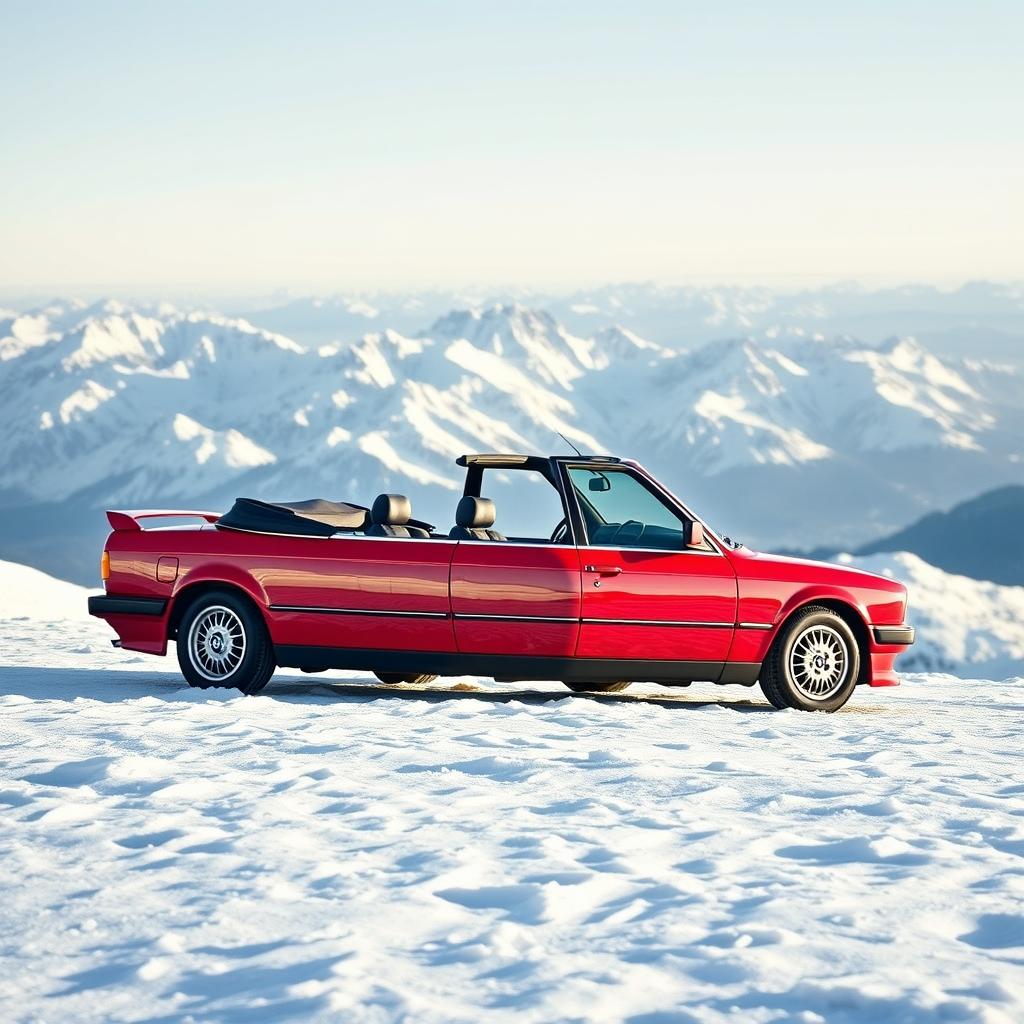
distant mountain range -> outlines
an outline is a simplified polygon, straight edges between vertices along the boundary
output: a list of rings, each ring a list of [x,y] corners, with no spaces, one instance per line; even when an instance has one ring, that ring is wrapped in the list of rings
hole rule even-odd
[[[1007,586],[948,573],[909,552],[895,552],[842,559],[856,566],[901,580],[908,587],[908,619],[917,629],[916,642],[897,661],[898,672],[938,671],[975,679],[999,679],[1024,675],[1024,586]]]
[[[513,304],[546,310],[575,334],[588,338],[603,328],[625,325],[639,335],[670,349],[692,348],[713,340],[742,337],[766,342],[785,337],[826,338],[849,335],[872,345],[894,336],[913,336],[935,355],[952,358],[986,359],[1024,365],[1024,285],[977,281],[949,290],[921,284],[872,290],[854,282],[795,291],[739,286],[698,287],[645,284],[610,285],[566,295],[515,290],[491,293],[437,292],[392,295],[299,297],[247,309],[230,310],[251,321],[310,345],[356,337],[383,326],[413,334],[451,309]]]
[[[957,505],[947,512],[929,513],[913,524],[886,537],[858,547],[854,554],[861,555],[905,551],[914,553],[927,562],[950,573],[1010,585],[1024,585],[1024,486],[1006,486]],[[829,552],[819,551],[819,557]]]
[[[107,302],[92,305],[63,301],[23,312],[0,313],[0,554],[73,579],[94,579],[96,554],[105,531],[103,507],[200,504],[221,509],[240,493],[282,500],[319,496],[365,502],[385,488],[411,494],[417,515],[447,527],[462,480],[452,460],[467,450],[563,451],[562,433],[581,449],[637,457],[726,532],[760,547],[852,549],[935,509],[1001,485],[1024,482],[1024,392],[1020,368],[981,360],[940,358],[910,337],[870,345],[847,336],[825,337],[809,327],[683,346],[643,337],[620,297],[621,322],[611,321],[612,296],[594,294],[607,304],[600,315],[578,309],[571,327],[550,310],[511,303],[448,310],[417,330],[407,325],[429,307],[409,300],[393,328],[386,308],[345,304],[356,336],[312,341],[219,313]],[[721,330],[732,330],[739,300],[726,307]],[[710,298],[690,296],[705,314]]]

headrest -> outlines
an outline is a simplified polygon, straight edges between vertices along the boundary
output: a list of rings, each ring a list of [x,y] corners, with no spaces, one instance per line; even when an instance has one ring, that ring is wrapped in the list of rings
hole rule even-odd
[[[458,504],[456,514],[456,524],[460,527],[471,529],[479,529],[491,527],[495,520],[496,512],[494,502],[488,498],[476,497],[467,495],[461,498]]]
[[[378,525],[405,525],[411,517],[411,503],[407,496],[396,494],[379,494],[374,502],[371,511],[371,522]]]

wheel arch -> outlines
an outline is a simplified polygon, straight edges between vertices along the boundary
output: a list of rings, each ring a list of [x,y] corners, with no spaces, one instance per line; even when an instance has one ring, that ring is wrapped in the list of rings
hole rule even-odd
[[[802,612],[813,605],[825,607],[836,613],[850,628],[858,644],[860,659],[860,664],[857,685],[869,684],[871,674],[871,665],[870,652],[871,638],[865,615],[852,599],[839,595],[801,595],[800,600],[786,609],[774,633],[772,640],[772,645],[793,620]]]
[[[207,569],[200,573],[192,573],[184,578],[172,597],[167,622],[167,637],[170,641],[176,638],[178,629],[189,607],[204,594],[216,591],[228,591],[242,598],[255,608],[266,623],[268,602],[264,591],[252,577],[231,567],[224,567],[223,571]]]

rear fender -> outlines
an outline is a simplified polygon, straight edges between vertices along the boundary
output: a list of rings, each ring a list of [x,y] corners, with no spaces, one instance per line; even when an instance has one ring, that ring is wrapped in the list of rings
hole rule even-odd
[[[267,593],[257,579],[248,572],[230,564],[218,563],[205,563],[196,567],[179,579],[172,595],[168,621],[168,633],[173,632],[192,593],[199,587],[209,588],[218,585],[243,591],[253,601],[260,611],[265,621],[269,621],[267,615],[269,600]]]

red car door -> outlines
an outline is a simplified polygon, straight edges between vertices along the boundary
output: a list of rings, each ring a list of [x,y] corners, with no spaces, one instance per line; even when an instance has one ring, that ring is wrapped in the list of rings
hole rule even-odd
[[[580,629],[581,601],[580,563],[576,547],[569,545],[460,540],[451,565],[451,600],[457,648],[460,653],[532,656],[571,657],[576,649]]]
[[[581,611],[580,559],[568,523],[561,481],[546,458],[510,456],[472,456],[462,461],[467,467],[466,495],[478,497],[485,492],[496,501],[488,503],[495,529],[452,531],[460,538],[451,566],[451,601],[457,648],[460,653],[534,657],[572,658],[577,644]]]
[[[685,673],[714,678],[727,658],[735,626],[737,605],[737,580],[729,560],[709,540],[689,548],[690,522],[651,483],[629,467],[570,467],[565,470],[579,507],[587,542],[579,548],[582,567],[582,622],[576,655],[586,658],[690,662]]]
[[[276,555],[257,562],[270,603],[273,637],[276,644],[345,648],[417,651],[453,651],[454,641],[448,594],[449,566],[456,544],[446,539],[383,538],[340,535],[321,539],[265,538]]]

